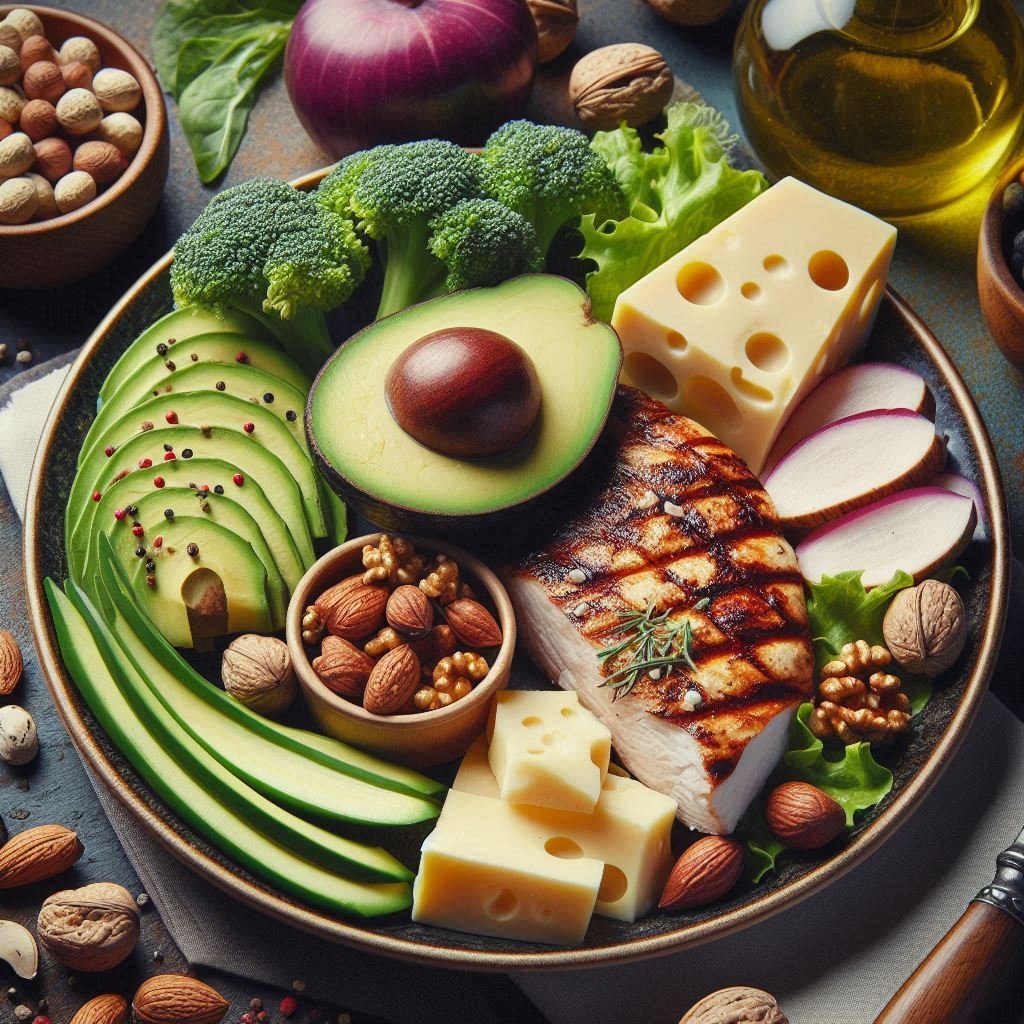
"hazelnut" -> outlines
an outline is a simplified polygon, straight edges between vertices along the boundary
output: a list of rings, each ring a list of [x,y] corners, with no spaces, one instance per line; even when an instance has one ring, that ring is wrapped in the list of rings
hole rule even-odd
[[[589,128],[597,130],[614,130],[623,120],[632,127],[639,127],[658,115],[671,98],[674,85],[673,75],[662,55],[649,46],[635,43],[627,43],[602,47],[585,55],[573,68],[569,84],[570,98],[581,121]]]
[[[89,141],[81,144],[74,153],[73,167],[77,171],[83,171],[89,174],[99,186],[110,184],[121,175],[126,165],[124,158],[118,149],[110,143],[99,141]]]
[[[8,47],[18,53],[22,44],[22,38],[20,33],[16,27],[5,20],[0,20],[0,45]]]
[[[143,126],[133,115],[123,112],[115,112],[104,117],[97,130],[99,138],[116,146],[125,158],[130,160],[140,148],[143,136]]]
[[[69,38],[61,45],[58,56],[58,62],[63,65],[78,62],[85,64],[94,75],[99,70],[102,63],[100,53],[95,43],[89,38],[82,36],[74,36]]]
[[[18,122],[22,108],[25,104],[24,95],[15,87],[0,87],[0,118],[13,125]]]
[[[104,113],[119,112],[130,112],[138,106],[141,96],[141,87],[135,78],[127,72],[116,68],[104,68],[94,74],[93,89]]]
[[[13,9],[6,16],[5,23],[13,27],[19,32],[22,42],[31,36],[36,35],[44,36],[45,32],[43,24],[37,15],[26,9]]]
[[[82,62],[76,61],[61,65],[62,74],[67,89],[83,88],[91,90],[92,85],[93,73],[89,66]]]
[[[32,142],[24,132],[15,132],[0,142],[0,179],[20,176],[31,167],[35,160],[35,153]]]
[[[57,120],[55,108],[50,102],[40,99],[32,99],[24,106],[19,121],[20,129],[35,143],[52,135],[57,127]]]
[[[14,177],[0,183],[0,225],[16,225],[26,223],[35,213],[38,203],[36,191],[33,183],[24,177]]]
[[[12,133],[14,129],[6,120],[0,119],[0,140],[4,139]]]
[[[27,99],[44,99],[55,104],[65,92],[65,86],[62,73],[57,65],[50,61],[38,61],[30,66],[24,73],[22,85]]]
[[[0,85],[13,85],[21,78],[21,65],[18,54],[15,50],[5,45],[0,45]]]
[[[19,57],[22,70],[25,71],[35,63],[42,61],[57,63],[57,54],[47,39],[41,35],[32,35],[25,40],[20,51]]]
[[[61,96],[56,105],[57,118],[61,126],[71,135],[77,136],[86,134],[96,129],[102,120],[103,114],[99,101],[93,93],[83,88],[75,88]]]
[[[92,201],[97,193],[96,183],[90,175],[82,171],[72,171],[60,179],[54,186],[54,192],[56,203],[61,213],[68,213],[81,207]]]
[[[35,220],[47,220],[59,215],[60,211],[57,206],[52,185],[43,177],[36,173],[28,173],[24,177],[33,183],[37,197],[37,204],[34,216]]]
[[[56,182],[72,169],[72,153],[67,143],[62,139],[51,137],[37,142],[34,147],[36,170],[51,183]]]

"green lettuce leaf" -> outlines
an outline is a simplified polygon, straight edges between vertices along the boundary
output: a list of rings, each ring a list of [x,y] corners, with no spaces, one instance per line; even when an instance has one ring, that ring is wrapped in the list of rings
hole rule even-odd
[[[636,130],[623,126],[612,132],[597,133],[592,144],[612,168],[630,203],[630,215],[622,220],[597,222],[593,215],[582,218],[580,227],[585,243],[580,257],[595,261],[598,268],[586,277],[595,317],[610,319],[617,295],[766,189],[768,183],[758,171],[740,171],[729,165],[728,152],[735,140],[720,113],[702,103],[679,102],[666,109],[667,129],[655,136],[662,145],[646,153]]]

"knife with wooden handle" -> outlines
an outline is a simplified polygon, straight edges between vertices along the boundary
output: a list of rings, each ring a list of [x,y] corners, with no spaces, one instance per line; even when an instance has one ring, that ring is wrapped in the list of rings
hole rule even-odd
[[[1023,830],[1013,844],[998,856],[996,876],[971,902],[965,912],[908,979],[875,1020],[875,1024],[971,1024],[989,995],[1004,977],[1004,970],[1024,939],[1024,834]]]

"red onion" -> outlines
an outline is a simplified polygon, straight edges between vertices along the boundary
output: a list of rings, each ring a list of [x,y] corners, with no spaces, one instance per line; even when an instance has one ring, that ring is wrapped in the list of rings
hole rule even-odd
[[[380,142],[399,142],[417,138],[442,137],[464,144],[482,144],[492,129],[520,113],[532,87],[538,52],[536,28],[525,0],[308,0],[297,15],[285,53],[285,80],[293,106],[309,135],[335,158]]]

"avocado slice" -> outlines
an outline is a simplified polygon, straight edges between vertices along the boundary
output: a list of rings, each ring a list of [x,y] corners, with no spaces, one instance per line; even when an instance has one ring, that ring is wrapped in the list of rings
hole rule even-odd
[[[274,802],[304,816],[333,821],[380,825],[405,825],[431,820],[439,815],[440,807],[424,797],[379,786],[362,772],[340,772],[322,757],[313,758],[301,745],[290,743],[266,721],[209,683],[164,642],[156,644],[149,621],[124,587],[124,578],[105,538],[101,538],[100,578],[114,613],[123,617],[126,624],[119,632],[120,645],[154,696],[190,736],[236,776]]]
[[[211,389],[160,395],[136,405],[99,434],[79,456],[78,472],[85,481],[95,479],[123,442],[152,425],[150,436],[158,443],[168,425],[215,426],[241,431],[253,441],[275,454],[289,469],[301,491],[307,520],[314,538],[326,537],[327,529],[318,486],[318,477],[314,470],[304,438],[299,443],[287,425],[264,406],[257,406],[238,398]]]
[[[228,333],[263,339],[273,342],[273,337],[258,320],[238,310],[225,310],[222,316],[209,311],[191,308],[175,310],[153,323],[131,343],[112,368],[100,387],[97,405],[102,405],[140,366],[154,355],[161,355],[156,346],[166,346],[168,354],[178,342],[197,335],[212,333]]]
[[[151,476],[145,473],[129,473],[103,494],[94,512],[93,530],[78,530],[66,538],[66,548],[70,567],[85,581],[90,581],[97,565],[98,535],[121,523],[126,524],[126,532],[130,532],[131,520],[116,520],[114,512],[133,504],[140,508],[142,500],[150,498],[160,511],[168,507],[194,515],[206,501],[215,517],[228,504],[248,510],[256,522],[288,591],[293,590],[308,565],[302,558],[285,523],[258,483],[250,478],[242,491],[229,485],[236,470],[231,464],[219,459],[193,458],[162,463],[160,471],[165,479],[164,489],[154,489]],[[221,495],[211,489],[204,498],[198,487],[207,485],[212,489],[218,485],[224,489]]]
[[[137,553],[140,547],[147,552],[141,561],[151,558],[159,569],[165,559],[165,553],[174,547],[183,548],[196,536],[195,522],[209,521],[237,536],[252,549],[266,573],[265,585],[271,629],[283,629],[290,589],[285,582],[257,522],[246,508],[222,495],[211,494],[204,502],[197,501],[197,492],[187,488],[165,488],[159,491],[149,491],[134,501],[135,513],[122,519],[98,519],[98,528],[93,536],[94,544],[102,531],[111,538],[112,548],[123,566],[133,569],[140,560]],[[89,565],[97,565],[95,546],[90,552],[85,571],[88,580]],[[200,552],[214,551],[219,561],[226,555],[221,549],[207,547]],[[137,528],[144,531],[140,536],[136,535]]]
[[[497,286],[461,291],[416,305],[371,324],[336,351],[314,382],[307,408],[307,431],[318,468],[343,498],[360,508],[370,520],[386,526],[442,530],[463,525],[476,526],[518,513],[570,474],[589,453],[607,418],[622,360],[621,346],[613,328],[590,317],[587,295],[568,279],[540,274],[517,277]],[[440,331],[478,328],[505,336],[526,352],[535,369],[541,391],[540,416],[525,439],[508,453],[469,460],[441,454],[418,443],[398,425],[389,408],[384,382],[396,359],[416,341]]]
[[[244,488],[248,482],[255,481],[276,508],[289,531],[304,565],[309,566],[315,560],[312,541],[305,518],[301,494],[287,467],[275,455],[256,444],[242,432],[220,427],[200,428],[178,425],[161,430],[158,441],[153,439],[153,432],[143,432],[126,441],[94,480],[79,487],[77,481],[72,490],[78,508],[69,505],[67,515],[72,523],[69,534],[72,538],[81,530],[86,538],[93,529],[97,506],[105,492],[133,474],[143,475],[156,490],[162,489],[159,480],[167,481],[162,467],[170,460],[187,462],[196,457],[222,459],[234,468],[231,478],[222,484],[212,481],[194,480],[199,485],[222,486],[241,500],[245,499]],[[83,582],[82,565],[71,558],[72,576],[79,583]],[[68,545],[69,556],[88,547],[72,543]]]
[[[125,697],[122,688],[140,692],[142,681],[117,645],[114,630],[100,631],[100,617],[73,583],[66,585],[78,604],[77,608],[49,578],[43,582],[65,665],[97,721],[150,788],[187,824],[244,868],[296,898],[332,912],[361,917],[381,916],[407,908],[411,903],[411,888],[404,881],[370,884],[340,875],[343,865],[351,863],[354,872],[404,878],[385,852],[343,839],[298,818],[269,801],[237,779],[184,733],[168,715],[155,718],[155,704],[145,704],[151,715],[145,719]],[[111,671],[111,664],[120,666],[119,679]],[[88,623],[79,608],[91,611]]]

